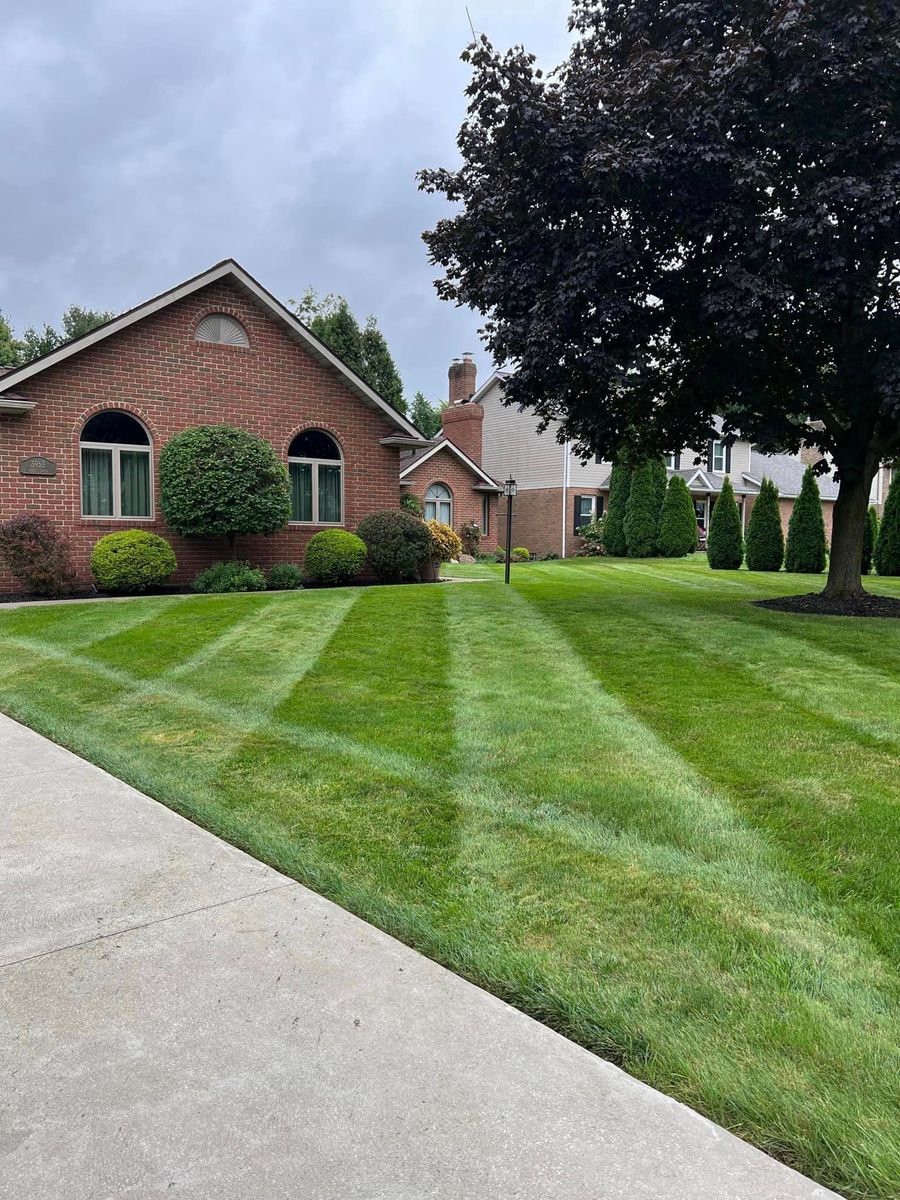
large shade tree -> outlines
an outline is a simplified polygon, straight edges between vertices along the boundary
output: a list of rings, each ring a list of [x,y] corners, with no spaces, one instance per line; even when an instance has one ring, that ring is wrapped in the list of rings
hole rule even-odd
[[[721,413],[726,437],[740,433],[769,450],[814,446],[831,456],[840,476],[827,593],[841,600],[861,592],[860,559],[869,488],[879,463],[900,448],[900,204],[900,55],[895,0],[816,0],[574,0],[571,19],[575,42],[568,58],[548,79],[522,47],[500,54],[482,37],[463,55],[473,67],[468,115],[459,137],[461,168],[421,172],[420,184],[460,206],[424,236],[433,261],[444,268],[438,294],[484,313],[486,341],[494,359],[518,367],[506,384],[506,401],[532,408],[543,422],[561,420],[560,436],[610,460],[633,441],[642,458],[682,445],[702,447]]]

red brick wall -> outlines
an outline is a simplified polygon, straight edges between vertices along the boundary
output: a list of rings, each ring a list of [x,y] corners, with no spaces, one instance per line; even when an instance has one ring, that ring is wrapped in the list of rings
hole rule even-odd
[[[477,466],[482,466],[484,408],[479,404],[466,404],[452,405],[442,411],[442,427],[446,437],[468,456]]]
[[[17,392],[38,402],[34,410],[23,416],[0,415],[0,519],[28,510],[40,512],[58,521],[72,541],[80,577],[88,582],[90,546],[105,533],[122,528],[145,527],[170,539],[179,561],[178,580],[189,580],[200,568],[228,554],[224,541],[203,542],[178,538],[167,529],[159,512],[158,453],[173,434],[196,424],[229,423],[267,439],[285,461],[293,435],[311,425],[328,430],[340,444],[344,458],[344,526],[353,530],[370,511],[398,507],[398,450],[380,446],[379,438],[398,432],[395,426],[353,394],[336,371],[320,363],[289,337],[285,330],[231,284],[216,283],[16,387]],[[125,409],[143,420],[153,439],[155,517],[151,520],[80,517],[79,435],[87,417],[108,408]],[[274,536],[238,539],[237,554],[265,567],[283,561],[299,563],[316,526],[289,526]],[[198,321],[210,311],[228,313],[242,322],[251,340],[248,348],[195,342],[192,334]],[[33,455],[44,455],[58,464],[55,478],[20,476],[19,459]],[[16,583],[0,573],[0,591],[16,590]]]
[[[475,520],[480,526],[482,510],[482,499],[487,494],[473,490],[474,479],[471,471],[449,450],[441,449],[421,465],[413,469],[405,478],[401,493],[410,492],[424,502],[425,492],[433,483],[441,483],[449,488],[453,496],[453,526],[458,531],[468,520]],[[486,552],[494,549],[498,541],[497,499],[495,494],[488,493],[490,507],[488,535],[482,535],[481,549]]]
[[[513,502],[512,546],[525,546],[533,555],[540,557],[549,553],[562,554],[562,488],[555,488],[519,490]],[[566,536],[565,555],[571,558],[584,543],[583,539],[574,535],[575,497],[581,495],[603,496],[604,509],[608,501],[608,493],[598,489],[569,487],[566,491]],[[506,514],[506,500],[501,496],[498,516],[500,525],[499,541],[505,546]]]

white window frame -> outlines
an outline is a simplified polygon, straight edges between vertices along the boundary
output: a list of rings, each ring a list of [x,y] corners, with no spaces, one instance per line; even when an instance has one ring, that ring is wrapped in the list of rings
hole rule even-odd
[[[432,519],[452,527],[454,502],[452,490],[444,483],[438,481],[429,485],[425,492],[424,501],[424,515],[426,520]],[[428,494],[434,486],[442,488],[446,491],[447,496],[429,498]],[[449,517],[445,522],[441,522],[440,511],[442,504],[449,507]],[[428,504],[433,504],[435,508],[435,517],[428,517]]]
[[[590,513],[587,519],[583,519],[581,513],[573,514],[579,518],[579,528],[583,525],[592,523],[596,520],[597,508],[597,496],[594,494],[583,493],[579,495],[579,501],[590,500]]]
[[[336,528],[345,526],[345,503],[344,486],[345,476],[343,454],[339,442],[326,430],[315,430],[327,435],[338,450],[339,457],[330,459],[288,456],[288,464],[306,464],[312,466],[312,521],[304,521],[291,519],[288,524],[292,526],[319,526],[327,528]],[[341,520],[336,522],[319,521],[319,510],[318,469],[321,465],[333,467],[338,466],[340,470],[340,494]],[[294,437],[299,437],[302,433],[315,431],[311,429],[302,431]]]
[[[711,458],[711,470],[717,474],[725,474],[727,458],[726,449],[726,444],[720,440],[713,440]],[[717,465],[717,456],[721,460],[720,465]]]
[[[666,455],[665,462],[666,468],[673,471],[676,470],[675,462],[676,462],[677,455],[673,452]]]
[[[105,410],[113,412],[121,412],[145,429],[148,439],[148,445],[140,445],[86,441],[79,438],[79,495],[80,511],[82,519],[106,521],[139,521],[154,522],[155,504],[153,460],[152,456],[153,442],[149,431],[140,419],[125,410]],[[112,456],[113,514],[86,513],[84,509],[83,468],[82,449],[111,451]],[[148,491],[149,513],[145,516],[122,515],[121,510],[121,469],[120,454],[122,450],[130,452],[139,452],[147,454],[149,459],[148,466],[149,487]]]

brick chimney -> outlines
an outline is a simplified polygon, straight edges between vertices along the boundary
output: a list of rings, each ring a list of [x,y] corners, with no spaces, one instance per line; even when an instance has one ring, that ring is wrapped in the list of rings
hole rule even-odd
[[[442,413],[442,427],[445,437],[452,442],[480,467],[482,458],[482,425],[484,418],[484,411],[481,405],[469,402],[476,389],[476,367],[472,354],[467,352],[462,359],[455,359],[449,369],[449,403]]]

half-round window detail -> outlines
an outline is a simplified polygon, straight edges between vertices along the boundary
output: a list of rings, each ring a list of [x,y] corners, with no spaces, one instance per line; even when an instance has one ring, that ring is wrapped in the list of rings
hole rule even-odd
[[[452,526],[452,494],[449,488],[441,483],[436,483],[429,486],[425,494],[424,516],[426,520],[435,520]]]
[[[342,457],[338,444],[328,433],[317,429],[308,429],[297,435],[290,444],[288,455],[288,464],[291,486],[291,521],[325,525],[338,525],[342,523],[343,496]]]
[[[124,411],[110,410],[94,415],[84,426],[80,439],[82,515],[118,518],[148,518],[152,516],[152,500],[151,439],[145,427],[134,417]]]
[[[195,340],[205,342],[236,346],[249,347],[249,339],[245,329],[238,321],[224,314],[208,314],[198,323],[195,333]]]

